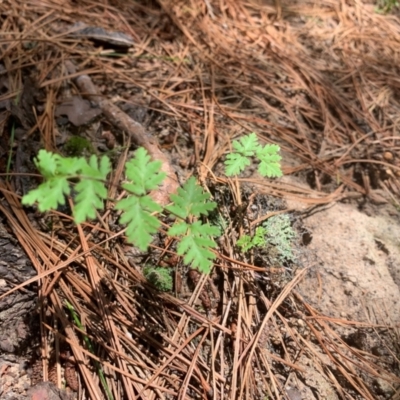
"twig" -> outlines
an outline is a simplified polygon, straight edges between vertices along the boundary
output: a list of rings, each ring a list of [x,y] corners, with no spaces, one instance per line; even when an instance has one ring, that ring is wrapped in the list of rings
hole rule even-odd
[[[154,160],[160,160],[162,163],[162,171],[168,175],[157,192],[152,193],[153,199],[163,206],[170,202],[169,198],[171,193],[175,192],[179,186],[175,173],[166,155],[161,151],[155,138],[150,133],[146,131],[142,125],[133,119],[107,99],[103,99],[97,92],[97,89],[88,75],[82,74],[73,79],[79,88],[86,97],[100,107],[103,113],[115,127],[127,133],[134,143],[145,148]],[[64,63],[69,74],[76,74],[76,69],[73,63],[68,60]]]

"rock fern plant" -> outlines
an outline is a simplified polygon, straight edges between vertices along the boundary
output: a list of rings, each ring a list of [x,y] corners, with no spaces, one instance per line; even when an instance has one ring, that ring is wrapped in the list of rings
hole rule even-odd
[[[237,175],[242,172],[243,172],[246,167],[251,165],[252,158],[258,163],[258,172],[264,177],[269,177],[269,178],[282,176],[282,170],[280,166],[281,157],[278,153],[280,149],[278,145],[274,144],[269,144],[262,146],[259,142],[255,133],[250,134],[242,137],[239,141],[235,140],[232,144],[234,151],[227,155],[225,163],[225,172],[227,176]]]
[[[160,229],[161,224],[159,216],[166,212],[175,218],[175,222],[166,233],[170,236],[178,239],[177,253],[182,256],[186,264],[191,264],[191,268],[198,268],[200,272],[209,273],[216,255],[212,250],[217,246],[214,237],[219,236],[219,228],[202,221],[217,205],[210,200],[210,195],[200,187],[193,176],[175,193],[171,195],[171,205],[164,208],[154,201],[149,194],[163,182],[166,176],[161,170],[161,161],[152,161],[145,148],[139,148],[125,166],[127,181],[121,185],[128,196],[116,202],[115,209],[121,211],[120,224],[126,224],[126,233],[128,240],[142,251],[147,250],[155,233]],[[102,210],[107,196],[106,179],[111,170],[111,163],[107,156],[97,157],[93,155],[87,160],[83,157],[65,157],[41,149],[34,163],[44,179],[42,183],[22,198],[22,203],[27,206],[37,203],[39,211],[44,212],[65,204],[65,197],[74,192],[73,216],[75,223],[79,224],[89,219],[95,219],[97,210]],[[275,145],[260,146],[254,133],[253,133],[233,142],[234,153],[228,154],[225,164],[227,176],[240,173],[249,165],[251,157],[258,159],[260,175],[270,177],[281,176],[279,146]]]
[[[172,204],[164,209],[149,196],[149,192],[158,188],[165,178],[165,173],[161,172],[161,161],[151,161],[145,148],[139,148],[132,159],[127,162],[125,166],[127,181],[122,186],[128,193],[127,197],[116,203],[115,209],[122,211],[120,223],[126,225],[126,234],[129,241],[143,251],[147,250],[152,240],[152,235],[157,232],[161,224],[159,217],[161,212],[166,211],[175,216],[176,222],[168,231],[168,235],[179,238],[177,252],[184,257],[184,261],[203,272],[209,273],[216,256],[212,249],[217,247],[213,237],[219,234],[219,229],[197,219],[215,208],[217,204],[209,201],[210,194],[204,193],[193,176],[179,189],[178,193],[171,196]],[[100,157],[92,156],[88,161],[82,157],[64,157],[41,149],[34,163],[44,179],[43,183],[23,197],[22,201],[24,205],[38,204],[39,212],[49,211],[65,204],[65,197],[71,194],[74,181],[73,189],[75,193],[73,212],[74,221],[78,224],[96,217],[96,210],[102,210],[107,196],[106,179],[111,170],[111,163],[107,156]]]

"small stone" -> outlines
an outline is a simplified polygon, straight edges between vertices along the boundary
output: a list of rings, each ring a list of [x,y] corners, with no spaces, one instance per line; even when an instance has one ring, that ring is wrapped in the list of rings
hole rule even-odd
[[[385,153],[384,151],[383,158],[387,161],[392,161],[394,157],[392,153],[388,151],[386,151]]]
[[[391,397],[392,396],[394,391],[392,385],[388,382],[385,380],[381,378],[377,378],[376,383],[383,395],[387,398]]]

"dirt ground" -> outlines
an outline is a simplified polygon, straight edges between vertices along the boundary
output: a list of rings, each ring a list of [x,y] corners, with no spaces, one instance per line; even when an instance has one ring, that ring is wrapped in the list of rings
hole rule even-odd
[[[0,173],[16,173],[0,182],[0,399],[278,399],[297,400],[336,399],[400,399],[400,146],[400,80],[400,30],[399,9],[379,13],[373,1],[150,1],[113,1],[3,0],[0,4]],[[91,224],[73,225],[67,205],[49,213],[39,213],[35,207],[21,207],[20,198],[39,183],[33,161],[41,147],[62,154],[108,154],[114,168],[108,182],[108,199],[124,195],[120,185],[124,181],[123,164],[138,146],[145,147],[153,159],[161,160],[169,181],[154,195],[160,204],[168,203],[170,194],[193,174],[213,197],[226,224],[218,241],[216,264],[210,276],[198,273],[177,256],[175,245],[160,231],[148,252],[140,252],[124,239],[111,199]],[[264,179],[255,172],[256,164],[236,179],[224,176],[223,162],[234,140],[254,131],[262,143],[280,144],[284,177],[277,179]],[[286,212],[297,235],[292,245],[295,259],[281,261],[270,247],[244,255],[235,243],[254,221]],[[144,278],[143,269],[149,263],[169,269],[175,287],[162,293]]]
[[[399,265],[400,256],[399,249],[399,213],[392,206],[365,204],[361,207],[353,203],[348,204],[338,203],[316,211],[305,219],[305,227],[312,233],[313,239],[307,249],[315,255],[315,263],[307,277],[299,285],[298,290],[307,301],[326,316],[330,316],[338,320],[351,320],[373,325],[384,325],[391,326],[398,325],[400,320]],[[336,330],[349,344],[365,351],[374,351],[390,358],[390,352],[398,348],[398,336],[386,338],[374,334],[373,329],[340,329]],[[308,376],[302,384],[297,383],[303,398],[326,398],[335,399],[340,398],[322,378],[321,374],[305,359],[304,364],[308,369]],[[379,379],[375,381],[379,391],[388,395],[391,391],[384,381]],[[305,386],[312,385],[318,394],[311,395]],[[301,210],[302,204],[292,204],[288,204]]]

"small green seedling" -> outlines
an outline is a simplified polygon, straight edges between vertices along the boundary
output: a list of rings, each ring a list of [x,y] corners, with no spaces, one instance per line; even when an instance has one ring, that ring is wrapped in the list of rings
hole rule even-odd
[[[244,235],[240,237],[236,244],[239,248],[240,247],[243,252],[247,252],[255,247],[265,247],[267,243],[266,238],[267,230],[263,227],[257,227],[254,236],[252,237],[248,235]]]
[[[282,170],[280,166],[281,157],[278,153],[280,149],[279,145],[269,144],[261,146],[255,133],[250,134],[242,137],[239,141],[235,140],[232,144],[234,151],[228,154],[225,161],[225,172],[227,176],[239,175],[246,167],[251,165],[252,157],[259,161],[258,172],[264,177],[269,177],[269,178],[282,176]]]
[[[289,261],[293,261],[295,257],[294,257],[292,249],[292,243],[296,236],[295,232],[291,226],[289,215],[285,214],[273,216],[263,223],[263,226],[257,227],[254,236],[244,235],[240,237],[236,244],[244,252],[250,251],[254,248],[265,248],[268,246],[272,246],[276,249],[277,261],[282,262]]]
[[[209,273],[216,255],[211,249],[217,247],[213,237],[219,235],[219,229],[197,219],[201,216],[205,216],[216,207],[216,203],[208,201],[210,196],[201,189],[193,176],[179,189],[177,194],[171,196],[172,204],[164,209],[149,196],[149,192],[158,188],[165,178],[165,173],[161,172],[161,161],[151,161],[145,148],[139,148],[132,159],[125,164],[127,182],[122,185],[129,195],[116,203],[115,209],[123,212],[119,223],[126,224],[127,239],[141,250],[146,251],[161,224],[158,215],[165,210],[176,217],[176,223],[168,230],[168,234],[179,239],[177,250],[178,254],[184,256],[184,262],[205,273]],[[39,211],[43,212],[56,209],[60,205],[65,205],[65,196],[71,195],[73,183],[75,196],[73,211],[74,222],[78,224],[96,217],[96,211],[104,209],[104,201],[107,197],[106,179],[111,170],[110,158],[104,156],[99,159],[93,155],[88,161],[83,157],[64,157],[40,149],[35,162],[36,166],[44,179],[43,183],[23,197],[22,204],[27,205],[38,204]]]
[[[125,168],[127,177],[129,181],[121,186],[128,192],[128,197],[119,201],[116,205],[115,209],[124,211],[119,223],[127,224],[127,228],[126,233],[129,241],[135,244],[141,251],[146,251],[152,240],[152,235],[157,232],[161,224],[159,220],[153,213],[161,213],[162,207],[153,200],[148,194],[152,190],[156,190],[165,178],[166,174],[160,172],[161,168],[161,161],[150,161],[150,157],[144,148],[139,148],[136,152],[134,157],[126,163]]]
[[[38,156],[35,160],[35,164],[45,181],[22,198],[22,204],[27,205],[33,205],[36,201],[40,212],[57,209],[58,205],[65,205],[65,196],[71,195],[71,188],[70,181],[78,181],[74,189],[77,194],[75,200],[73,213],[74,219],[77,224],[81,223],[90,218],[96,218],[96,210],[103,209],[104,205],[103,202],[107,196],[107,190],[103,183],[111,170],[110,160],[105,155],[100,159],[100,163],[95,155],[90,156],[89,163],[84,157],[64,157],[44,150],[40,150]]]
[[[216,257],[214,250],[217,246],[214,238],[220,235],[220,229],[203,221],[216,206],[215,202],[209,201],[210,195],[200,187],[193,176],[186,181],[176,194],[171,195],[171,205],[163,208],[150,197],[149,193],[158,188],[166,176],[161,170],[161,161],[152,161],[145,148],[139,148],[125,166],[127,181],[121,186],[127,191],[127,197],[116,202],[115,209],[122,212],[120,223],[126,225],[127,239],[142,251],[146,251],[151,243],[153,236],[161,228],[160,213],[168,213],[175,217],[175,222],[166,233],[178,240],[177,253],[183,257],[184,262],[204,273],[209,273]],[[41,149],[34,163],[45,180],[22,198],[22,204],[29,205],[38,204],[39,211],[43,212],[57,209],[58,206],[65,204],[65,197],[74,194],[73,215],[75,223],[80,224],[87,220],[96,218],[98,210],[104,210],[104,202],[107,198],[106,178],[111,171],[111,162],[107,156],[97,157],[93,155],[87,160],[83,157],[64,157]],[[239,174],[250,162],[250,157],[258,158],[260,175],[271,177],[281,176],[279,146],[275,145],[262,146],[258,143],[257,136],[253,133],[233,143],[234,153],[228,154],[226,162],[226,175]]]
[[[191,221],[194,217],[198,218],[202,215],[207,216],[209,211],[212,211],[216,206],[216,202],[208,202],[210,195],[204,192],[202,188],[197,184],[195,178],[191,177],[183,186],[182,188],[178,188],[178,194],[171,194],[171,199],[174,203],[165,209],[177,217],[175,224],[169,229],[168,234],[171,236],[178,236],[182,237],[177,249],[177,253],[184,256],[184,262],[193,266],[201,271],[209,270],[211,260],[215,259],[215,254],[210,249],[217,247],[213,238],[219,236],[220,232],[218,228],[207,223],[203,223],[199,220],[191,223],[187,221]]]

